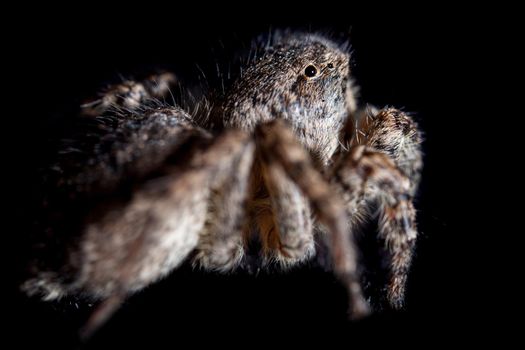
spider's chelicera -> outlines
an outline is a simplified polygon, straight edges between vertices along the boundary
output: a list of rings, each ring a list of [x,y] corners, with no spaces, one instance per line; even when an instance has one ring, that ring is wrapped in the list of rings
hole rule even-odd
[[[141,81],[127,81],[107,89],[94,101],[83,105],[78,119],[82,127],[79,133],[72,133],[45,174],[47,193],[35,245],[30,277],[21,286],[26,293],[51,300],[68,295],[81,295],[103,301],[87,325],[88,332],[100,325],[124,297],[160,279],[189,258],[194,265],[210,270],[229,271],[242,264],[248,241],[260,241],[263,264],[279,264],[284,268],[306,261],[316,254],[316,238],[325,240],[331,254],[333,270],[348,290],[352,316],[365,315],[370,308],[361,293],[353,234],[373,210],[379,217],[379,235],[384,243],[383,256],[389,270],[386,297],[394,308],[402,305],[407,275],[417,234],[412,198],[416,190],[422,165],[420,133],[412,118],[393,108],[358,110],[352,80],[347,49],[324,37],[311,34],[280,32],[264,45],[261,57],[244,67],[241,75],[225,93],[215,93],[213,101],[191,114],[176,106],[161,103],[170,92],[170,87],[179,83],[171,73],[158,74]]]

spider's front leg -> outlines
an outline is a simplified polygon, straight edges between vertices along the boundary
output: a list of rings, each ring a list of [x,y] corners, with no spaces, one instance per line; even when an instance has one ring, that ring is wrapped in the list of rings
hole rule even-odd
[[[335,273],[345,285],[349,293],[350,311],[352,317],[359,318],[369,313],[369,306],[363,297],[358,277],[356,252],[353,240],[348,238],[349,232],[348,222],[343,202],[332,187],[315,168],[308,153],[299,142],[290,128],[281,120],[277,119],[269,123],[260,125],[256,131],[257,146],[260,150],[262,161],[269,170],[267,177],[271,179],[270,183],[277,190],[284,188],[287,183],[280,183],[285,174],[300,190],[307,199],[317,218],[327,229],[330,239],[330,247],[333,260]],[[294,224],[284,213],[278,213],[276,219],[286,220],[284,224],[278,223],[278,230],[293,234],[297,230],[289,230],[285,224]],[[300,242],[300,234],[292,237]],[[284,235],[280,231],[282,240]],[[307,216],[303,216],[299,222]]]
[[[403,305],[407,275],[410,265],[417,234],[415,211],[412,200],[418,185],[422,166],[421,135],[414,121],[405,113],[390,108],[374,112],[364,112],[358,120],[350,119],[348,125],[354,134],[351,144],[351,152],[342,155],[335,163],[333,170],[334,178],[347,199],[347,209],[353,220],[354,226],[367,216],[371,202],[375,202],[379,210],[379,235],[384,241],[386,254],[385,259],[389,269],[389,279],[387,289],[387,300],[396,309]]]
[[[212,192],[205,226],[200,235],[199,242],[196,249],[197,253],[193,260],[193,266],[198,265],[208,270],[228,271],[238,266],[244,253],[242,232],[246,217],[245,205],[247,197],[250,173],[254,155],[254,143],[246,140],[246,145],[241,153],[232,160],[223,171],[216,174],[212,185]]]
[[[260,149],[259,154],[261,161],[257,163],[262,171],[254,173],[262,175],[262,180],[268,193],[257,197],[263,197],[254,203],[250,213],[255,219],[259,228],[265,257],[270,261],[275,260],[285,267],[310,258],[315,252],[312,217],[308,200],[297,185],[291,179],[283,168],[278,162],[272,161],[265,156],[264,151]]]

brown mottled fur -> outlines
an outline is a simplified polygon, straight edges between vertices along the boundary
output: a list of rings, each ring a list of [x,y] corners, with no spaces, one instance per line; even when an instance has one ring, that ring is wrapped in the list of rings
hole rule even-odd
[[[152,99],[161,99],[167,96],[171,87],[175,84],[177,80],[173,74],[168,72],[164,73],[152,75],[146,79],[140,82],[129,80],[119,84],[110,86],[101,93],[99,97],[82,105],[82,115],[95,117],[100,115],[115,106],[125,109],[132,110],[139,108],[146,101]]]
[[[385,258],[390,268],[387,298],[396,308],[402,304],[406,279],[416,236],[415,211],[411,200],[416,190],[422,165],[420,145],[421,137],[416,125],[408,115],[391,108],[372,112],[356,112],[356,100],[350,72],[349,55],[345,48],[319,35],[278,32],[261,48],[263,55],[244,69],[241,77],[204,113],[210,118],[199,124],[202,116],[191,116],[178,107],[170,107],[158,102],[177,79],[169,73],[153,76],[141,82],[128,81],[110,88],[95,101],[85,104],[80,119],[85,124],[83,133],[72,135],[73,141],[65,145],[46,178],[50,189],[44,223],[44,228],[58,239],[64,235],[63,260],[50,264],[41,259],[33,265],[33,274],[21,287],[29,294],[38,294],[48,301],[72,293],[105,300],[86,327],[88,333],[101,324],[127,295],[163,277],[191,254],[195,266],[227,272],[242,263],[246,241],[259,239],[266,263],[275,261],[285,268],[315,256],[314,231],[326,236],[331,253],[334,271],[348,289],[352,315],[358,317],[367,314],[368,308],[359,284],[357,252],[352,234],[366,216],[372,203],[379,206],[379,236],[385,243]],[[66,226],[53,213],[77,209],[76,225]],[[48,253],[53,254],[57,246],[50,245]]]
[[[355,207],[355,217],[360,218],[366,216],[370,202],[377,202],[379,209],[379,233],[384,242],[386,253],[385,258],[390,269],[390,279],[387,290],[387,298],[393,307],[401,307],[403,304],[406,279],[412,258],[412,254],[417,236],[417,231],[415,219],[415,210],[412,200],[418,186],[422,167],[421,134],[415,123],[408,115],[393,108],[389,108],[379,111],[365,111],[358,120],[348,120],[355,125],[352,147],[363,145],[370,149],[387,155],[387,159],[393,168],[397,168],[397,173],[401,173],[404,178],[399,179],[405,182],[407,187],[396,195],[374,186],[367,189],[363,194],[361,203]],[[389,171],[394,174],[393,170]]]

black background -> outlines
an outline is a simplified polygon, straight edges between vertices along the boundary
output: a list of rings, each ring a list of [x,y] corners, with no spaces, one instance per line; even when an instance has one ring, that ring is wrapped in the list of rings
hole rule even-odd
[[[107,325],[86,346],[96,348],[103,345],[131,346],[140,341],[170,344],[175,347],[185,340],[197,345],[208,341],[233,345],[275,345],[343,341],[350,345],[354,341],[409,343],[423,335],[426,344],[436,342],[448,343],[458,336],[467,341],[474,338],[465,326],[475,319],[482,324],[490,321],[477,297],[471,292],[477,267],[472,255],[472,243],[478,237],[473,228],[465,228],[464,222],[472,218],[465,203],[470,201],[468,185],[476,155],[464,156],[471,150],[476,127],[485,122],[484,117],[474,112],[471,92],[478,56],[477,46],[479,39],[492,40],[484,24],[465,23],[460,15],[438,12],[439,20],[430,20],[433,9],[420,16],[376,18],[372,12],[340,8],[328,3],[314,6],[303,4],[280,13],[266,6],[236,14],[225,8],[180,10],[141,6],[132,11],[104,13],[101,9],[78,8],[67,15],[39,15],[37,9],[9,29],[8,75],[13,77],[15,110],[10,113],[4,135],[9,185],[11,235],[23,235],[25,203],[31,196],[34,171],[42,150],[46,150],[46,137],[52,121],[75,110],[81,100],[106,83],[137,72],[159,67],[171,69],[189,83],[199,75],[195,62],[206,72],[214,72],[216,59],[220,61],[236,47],[247,45],[252,37],[273,28],[292,28],[327,31],[338,37],[347,36],[352,41],[354,74],[361,89],[361,101],[379,106],[392,105],[414,113],[425,134],[425,165],[420,194],[417,201],[418,219],[421,234],[409,282],[406,311],[378,313],[363,321],[352,323],[346,320],[345,292],[331,274],[315,267],[308,266],[285,273],[262,273],[255,277],[240,273],[222,276],[182,269],[163,281],[132,297]],[[72,348],[78,346],[76,330],[90,310],[86,305],[40,303],[18,294],[14,285],[9,283],[6,305],[9,334],[20,344]],[[7,249],[7,258],[18,256],[17,250]]]

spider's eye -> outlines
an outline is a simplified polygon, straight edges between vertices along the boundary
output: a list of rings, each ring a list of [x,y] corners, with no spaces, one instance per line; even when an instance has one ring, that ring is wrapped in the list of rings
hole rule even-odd
[[[304,73],[307,77],[312,78],[316,76],[317,74],[317,68],[315,66],[311,65],[310,65],[306,67]]]
[[[330,69],[333,69],[334,67],[335,66],[331,63],[328,63],[327,67]]]

